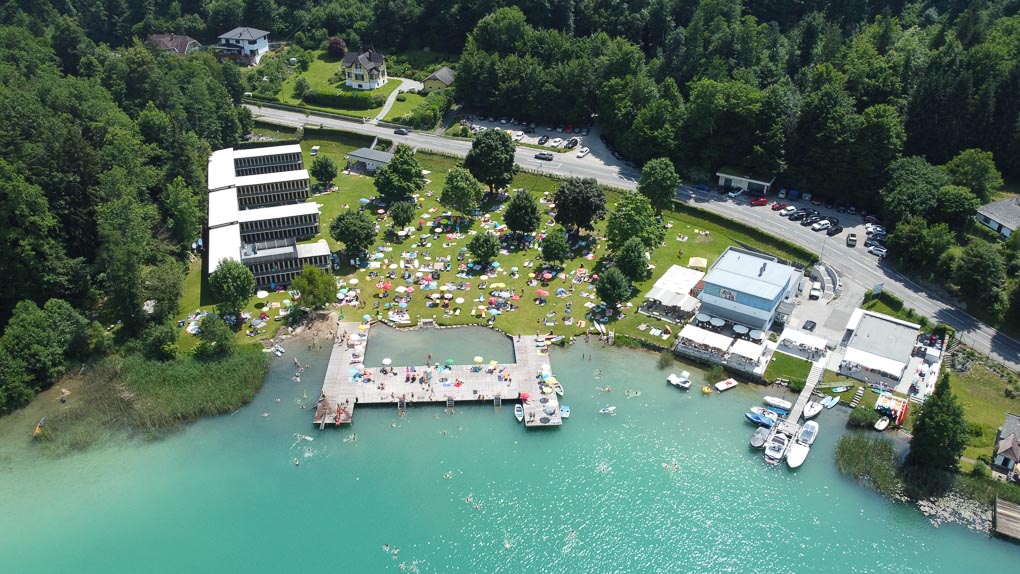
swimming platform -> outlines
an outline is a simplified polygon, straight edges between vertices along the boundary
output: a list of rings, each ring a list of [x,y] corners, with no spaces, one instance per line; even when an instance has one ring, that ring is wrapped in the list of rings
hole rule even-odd
[[[554,393],[543,394],[539,383],[541,374],[552,375],[546,335],[523,335],[512,337],[515,361],[511,363],[460,365],[389,365],[385,375],[380,368],[365,368],[363,363],[372,324],[341,321],[337,323],[336,340],[333,346],[313,422],[320,428],[330,425],[338,426],[352,423],[355,407],[365,405],[393,405],[402,413],[412,404],[431,403],[443,404],[448,409],[453,409],[458,402],[491,402],[497,409],[505,401],[523,403],[525,427],[548,427],[562,425],[558,396]],[[419,377],[428,376],[432,386],[406,380],[409,369]]]

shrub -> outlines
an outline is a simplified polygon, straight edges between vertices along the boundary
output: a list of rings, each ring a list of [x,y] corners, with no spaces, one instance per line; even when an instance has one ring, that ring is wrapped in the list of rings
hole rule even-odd
[[[354,110],[366,110],[380,107],[385,104],[386,97],[380,94],[368,93],[356,93],[314,90],[305,93],[304,102],[325,107]]]
[[[985,464],[986,465],[990,465],[992,461],[990,455],[986,454],[983,454],[978,456],[976,460]]]
[[[988,465],[983,462],[979,460],[975,463],[972,471],[972,475],[979,477],[988,477],[990,473]]]
[[[399,122],[407,124],[417,129],[433,129],[441,120],[444,114],[452,104],[451,99],[445,94],[441,92],[434,92],[427,95],[424,101],[411,110],[411,112],[401,117]]]
[[[866,428],[873,428],[874,424],[879,420],[880,416],[878,412],[869,408],[858,408],[852,410],[848,418],[847,423],[847,427]]]
[[[408,99],[407,98],[406,94],[402,93],[401,93],[396,96],[396,101],[400,102],[404,102]]]
[[[797,379],[793,379],[789,381],[789,387],[792,392],[800,393],[806,385],[806,381]]]

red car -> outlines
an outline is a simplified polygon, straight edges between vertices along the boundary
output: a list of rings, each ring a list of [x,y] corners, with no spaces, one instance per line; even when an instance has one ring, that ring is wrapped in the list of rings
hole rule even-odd
[[[771,209],[774,211],[778,211],[784,209],[789,205],[782,203],[777,202],[773,204]]]
[[[765,196],[761,196],[755,198],[751,200],[751,206],[763,206],[768,205],[768,200]]]

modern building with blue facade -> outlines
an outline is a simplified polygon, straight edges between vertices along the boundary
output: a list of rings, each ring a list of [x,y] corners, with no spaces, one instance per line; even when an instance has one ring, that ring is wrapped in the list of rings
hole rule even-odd
[[[712,266],[704,279],[704,288],[699,297],[701,301],[700,313],[722,318],[753,329],[768,330],[775,320],[781,304],[795,295],[803,275],[801,270],[779,262],[776,258],[742,249],[729,247]]]

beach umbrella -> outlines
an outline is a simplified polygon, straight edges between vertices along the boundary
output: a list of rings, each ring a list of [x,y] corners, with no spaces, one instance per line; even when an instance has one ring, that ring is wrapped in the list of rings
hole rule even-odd
[[[389,366],[392,362],[393,361],[389,358],[385,358],[382,360],[382,364],[385,366]]]
[[[514,296],[511,296],[511,300],[513,300],[515,301],[520,299],[520,296],[516,295],[512,295]]]
[[[366,198],[360,198],[359,201],[360,204],[366,205],[370,203],[370,200]]]
[[[489,315],[494,316],[500,314],[500,311],[497,309],[489,309],[488,311]]]
[[[481,364],[484,360],[483,357],[479,356],[475,356],[473,359],[473,362],[477,364]]]
[[[385,213],[385,209],[378,209],[377,212],[377,214],[383,214]]]
[[[364,314],[363,317],[363,321],[370,321],[371,319],[371,315],[367,314]]]
[[[398,265],[395,263],[389,265],[389,269],[397,269]]]
[[[359,326],[359,330],[363,331],[367,329],[367,326],[364,324],[360,324]]]
[[[455,363],[453,359],[448,359],[444,362],[447,366],[451,366]]]
[[[437,293],[432,293],[431,295],[430,293],[430,298],[434,299],[438,299],[441,298],[441,294]]]
[[[455,303],[460,304],[464,303],[464,299],[460,297],[459,297],[455,299]]]
[[[517,272],[519,271],[518,267],[514,266],[512,267],[511,268],[511,272]]]
[[[528,401],[530,395],[526,392],[523,392],[519,394],[519,395],[522,401]]]
[[[552,273],[547,271],[543,273],[542,277],[547,280],[552,278]]]
[[[390,282],[385,282],[382,287],[384,290],[388,290],[392,288],[392,283]]]
[[[406,287],[402,285],[396,287],[395,290],[398,293],[403,293],[407,291],[407,287]]]
[[[467,251],[467,248],[465,247],[461,247],[459,251],[462,252],[462,253]]]
[[[416,272],[414,277],[421,278],[423,277],[423,273],[421,272]]]
[[[435,229],[434,227],[434,232],[437,233],[443,232],[441,227],[436,227]]]
[[[498,365],[498,361],[494,360],[490,360],[489,364],[492,366]]]
[[[260,299],[268,298],[269,294],[267,291],[263,290],[258,290],[260,291],[257,291],[256,296]]]
[[[444,294],[443,297],[448,300],[452,298],[452,294],[448,292]]]
[[[528,276],[530,278],[535,278],[535,273],[529,273]]]
[[[480,276],[480,280],[484,281],[489,279],[489,276],[484,274]]]
[[[398,303],[398,305],[399,308],[406,309],[407,307],[408,306],[406,302],[402,302]]]
[[[495,268],[498,268],[502,265],[497,261],[491,263],[491,265]]]
[[[352,278],[348,280],[348,282],[349,284],[354,285],[358,284],[359,280],[356,278]]]

